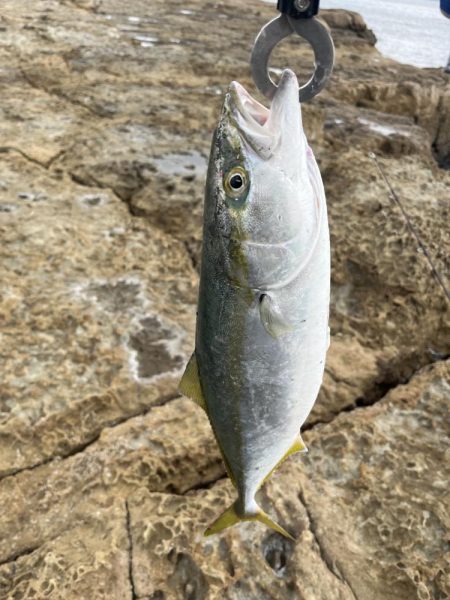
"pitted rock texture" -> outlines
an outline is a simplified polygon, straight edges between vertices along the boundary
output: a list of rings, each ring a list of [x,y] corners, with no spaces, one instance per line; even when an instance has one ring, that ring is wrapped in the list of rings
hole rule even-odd
[[[190,350],[196,299],[196,278],[183,245],[142,220],[134,222],[123,203],[110,191],[79,187],[66,177],[55,179],[52,174],[20,157],[11,164],[5,160],[0,166],[0,177],[4,183],[0,201],[15,197],[17,209],[3,214],[1,227],[2,315],[2,345],[4,372],[0,405],[0,475],[34,465],[57,455],[65,455],[96,437],[103,426],[134,414],[176,393],[181,367]],[[149,370],[147,354],[158,348],[159,359]],[[143,321],[152,337],[142,339]],[[150,274],[146,271],[153,261],[155,267]]]
[[[344,11],[322,11],[336,41],[337,63],[330,85],[302,111],[308,138],[320,163],[328,199],[332,245],[331,343],[322,391],[303,433],[310,454],[288,460],[261,491],[261,504],[297,538],[295,544],[251,522],[205,540],[201,532],[234,497],[206,416],[195,404],[178,396],[177,383],[193,348],[201,236],[202,197],[211,137],[226,87],[235,78],[253,91],[248,61],[251,44],[261,25],[274,15],[274,8],[256,0],[246,4],[246,18],[238,0],[224,2],[119,0],[3,0],[0,18],[0,334],[2,374],[0,395],[0,600],[155,599],[442,600],[450,595],[445,537],[448,526],[448,470],[444,455],[448,438],[448,304],[387,186],[380,169],[400,199],[447,285],[449,187],[450,87],[448,76],[435,69],[421,70],[386,59],[374,48],[375,38],[358,15]],[[294,66],[302,80],[308,77],[311,52],[292,38],[275,51],[274,67]]]
[[[317,427],[304,435],[311,453],[289,459],[261,492],[261,504],[281,521],[296,538],[294,543],[266,530],[258,524],[248,523],[211,538],[202,538],[199,532],[234,499],[235,493],[229,482],[220,482],[210,489],[190,492],[183,497],[140,490],[129,499],[133,545],[134,584],[138,597],[191,598],[252,598],[350,599],[447,598],[450,591],[445,535],[450,523],[447,501],[450,470],[445,458],[448,448],[448,430],[449,364],[442,363],[423,371],[406,386],[399,386],[376,405],[340,415],[332,423]]]

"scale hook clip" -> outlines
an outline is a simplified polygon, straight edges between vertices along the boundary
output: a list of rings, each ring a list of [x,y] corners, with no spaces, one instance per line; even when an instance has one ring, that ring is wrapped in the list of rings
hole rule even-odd
[[[319,0],[278,0],[277,8],[282,13],[264,26],[256,38],[251,55],[251,65],[252,75],[256,85],[263,95],[272,100],[277,88],[269,74],[268,65],[270,56],[274,48],[285,38],[294,33],[308,41],[313,48],[315,60],[315,70],[310,80],[299,89],[299,102],[305,102],[310,100],[324,88],[333,70],[335,52],[333,42],[328,27],[314,17],[319,9]]]

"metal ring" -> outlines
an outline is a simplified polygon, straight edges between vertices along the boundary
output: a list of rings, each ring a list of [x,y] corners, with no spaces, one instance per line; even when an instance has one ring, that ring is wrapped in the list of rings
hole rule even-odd
[[[309,42],[313,49],[315,58],[315,70],[310,80],[298,90],[300,102],[305,102],[310,100],[323,89],[333,71],[334,57],[334,45],[330,34],[326,26],[314,18],[304,19],[292,19],[283,13],[265,25],[256,38],[251,57],[251,67],[253,78],[258,88],[268,99],[272,99],[276,91],[277,87],[270,77],[268,71],[269,58],[276,45],[294,32]]]

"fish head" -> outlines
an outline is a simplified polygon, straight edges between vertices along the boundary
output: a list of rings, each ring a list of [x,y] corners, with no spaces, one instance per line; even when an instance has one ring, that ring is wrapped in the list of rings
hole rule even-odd
[[[205,207],[205,235],[209,243],[221,249],[216,253],[224,264],[228,277],[239,286],[254,289],[268,289],[283,285],[293,277],[310,250],[317,224],[317,207],[310,179],[308,165],[308,153],[312,154],[307,144],[303,129],[298,94],[298,84],[295,73],[285,69],[269,110],[258,102],[237,82],[232,83],[226,95],[222,112],[213,142],[208,174]]]

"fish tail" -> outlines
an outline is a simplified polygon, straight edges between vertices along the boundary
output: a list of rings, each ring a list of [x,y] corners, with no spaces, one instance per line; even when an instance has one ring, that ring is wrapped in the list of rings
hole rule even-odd
[[[243,520],[236,512],[235,503],[234,503],[224,511],[212,524],[205,532],[204,536],[209,536],[220,532]]]
[[[289,539],[294,540],[294,538],[282,527],[274,521],[257,505],[257,512],[254,514],[246,516],[240,516],[236,510],[236,501],[220,515],[205,532],[205,536],[209,536],[220,532],[234,525],[239,522],[250,521],[258,521]]]
[[[289,539],[295,542],[295,538],[282,527],[277,523],[270,518],[263,510],[259,508],[259,511],[255,518],[258,521]]]

